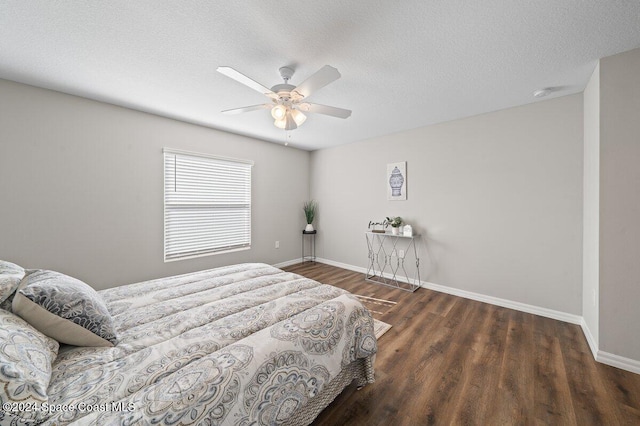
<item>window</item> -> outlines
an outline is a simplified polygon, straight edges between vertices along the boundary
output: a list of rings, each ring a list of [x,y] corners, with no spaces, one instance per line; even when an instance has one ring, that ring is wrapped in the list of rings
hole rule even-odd
[[[232,159],[178,151],[164,148],[164,214],[165,234],[164,253],[165,261],[170,261],[225,252],[249,249],[251,242],[251,175],[252,161]]]

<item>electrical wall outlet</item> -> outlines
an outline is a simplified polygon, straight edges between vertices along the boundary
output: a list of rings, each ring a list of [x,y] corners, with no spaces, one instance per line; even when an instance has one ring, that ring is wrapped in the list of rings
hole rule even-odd
[[[403,250],[399,250],[398,254],[399,258],[404,258],[405,256],[405,251]]]
[[[279,249],[280,245],[279,241],[275,241],[275,249]]]

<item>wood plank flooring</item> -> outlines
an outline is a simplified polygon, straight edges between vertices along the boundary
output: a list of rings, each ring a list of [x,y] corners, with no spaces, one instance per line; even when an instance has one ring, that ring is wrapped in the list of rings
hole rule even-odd
[[[640,425],[640,376],[598,363],[594,360],[579,326],[424,289],[411,293],[364,281],[363,274],[318,263],[305,263],[291,266],[283,269],[362,295],[399,302],[394,307],[375,317],[394,326],[380,339],[376,364],[376,382],[358,391],[351,385],[315,420],[315,425]]]

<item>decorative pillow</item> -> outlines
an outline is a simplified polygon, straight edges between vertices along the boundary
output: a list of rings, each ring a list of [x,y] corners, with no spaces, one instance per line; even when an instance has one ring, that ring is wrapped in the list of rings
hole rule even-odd
[[[59,347],[58,342],[46,336],[12,313],[0,309],[0,401],[3,405],[3,410],[6,414],[15,419],[35,420],[39,412],[20,410],[12,410],[12,403],[19,403],[33,407],[48,402],[47,390],[51,376],[51,366],[57,355]],[[22,406],[15,404],[16,408]]]
[[[0,304],[9,298],[14,293],[25,274],[25,270],[21,267],[11,262],[0,260]]]
[[[114,346],[117,342],[114,324],[111,316],[102,297],[93,289],[85,283],[79,280],[57,272],[44,270],[36,270],[28,273],[22,280],[12,304],[13,312],[20,316],[41,332],[63,343],[79,346]]]

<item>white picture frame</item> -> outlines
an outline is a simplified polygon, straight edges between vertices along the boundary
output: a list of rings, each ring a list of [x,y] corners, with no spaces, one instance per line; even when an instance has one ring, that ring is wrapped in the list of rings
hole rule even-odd
[[[407,199],[407,182],[406,161],[401,162],[391,163],[387,164],[386,184],[387,188],[387,199],[391,201],[403,201]]]

